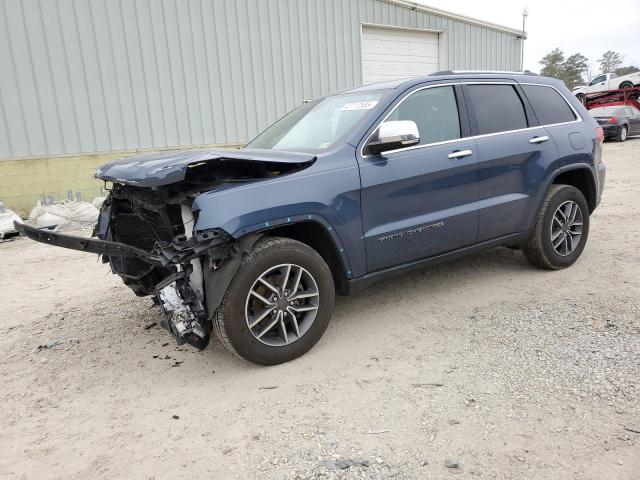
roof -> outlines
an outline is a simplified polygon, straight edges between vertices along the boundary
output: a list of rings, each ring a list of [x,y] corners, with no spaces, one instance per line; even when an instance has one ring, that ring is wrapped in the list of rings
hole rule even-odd
[[[445,71],[443,72],[437,72],[430,75],[369,84],[349,89],[339,93],[351,93],[389,89],[396,89],[402,87],[408,88],[418,84],[429,82],[439,82],[444,80],[457,81],[464,79],[469,80],[512,80],[518,82],[553,84],[561,83],[558,79],[536,75],[531,75],[515,72],[495,72],[485,71],[463,72],[455,72]]]
[[[526,33],[519,29],[502,25],[468,16],[428,6],[423,4],[408,0],[381,0],[388,3],[403,6],[412,9],[429,13],[443,17],[488,28],[499,31],[516,35],[519,37],[526,39]]]

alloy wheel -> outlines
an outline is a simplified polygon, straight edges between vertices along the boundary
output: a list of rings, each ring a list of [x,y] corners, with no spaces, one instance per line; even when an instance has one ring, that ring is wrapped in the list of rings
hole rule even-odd
[[[559,206],[554,214],[551,226],[551,242],[554,249],[560,256],[567,256],[574,252],[578,246],[582,237],[583,227],[583,215],[579,205],[575,202],[570,200],[563,203]]]
[[[276,347],[288,345],[298,340],[310,329],[316,318],[319,306],[319,291],[315,280],[309,271],[300,266],[293,264],[282,264],[270,268],[260,275],[253,284],[247,296],[245,304],[245,318],[249,330],[256,339],[264,344]]]

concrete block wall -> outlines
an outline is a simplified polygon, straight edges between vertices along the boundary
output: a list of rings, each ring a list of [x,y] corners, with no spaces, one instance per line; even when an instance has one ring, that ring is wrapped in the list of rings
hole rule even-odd
[[[76,198],[76,192],[80,192],[84,200],[91,202],[95,197],[100,195],[103,182],[95,179],[94,175],[96,168],[105,163],[112,160],[142,153],[147,153],[161,150],[146,149],[79,155],[44,157],[36,157],[13,159],[0,159],[0,199],[6,207],[14,211],[23,218],[26,218],[41,196],[52,196],[57,201],[66,199],[68,190],[73,191],[73,197]],[[221,148],[221,145],[201,145],[188,148],[195,149]],[[225,147],[237,147],[228,145]]]

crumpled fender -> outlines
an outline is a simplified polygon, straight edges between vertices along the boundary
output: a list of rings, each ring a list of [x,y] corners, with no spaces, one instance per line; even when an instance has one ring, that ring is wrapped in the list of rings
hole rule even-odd
[[[245,236],[238,242],[232,245],[228,256],[218,268],[213,268],[209,261],[203,270],[206,295],[206,305],[209,318],[212,318],[222,301],[227,289],[239,267],[243,255],[249,251],[260,238],[262,234],[256,233]]]

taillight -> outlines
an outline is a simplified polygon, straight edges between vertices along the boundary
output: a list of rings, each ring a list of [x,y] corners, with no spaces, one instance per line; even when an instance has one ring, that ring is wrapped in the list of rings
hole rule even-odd
[[[601,142],[605,141],[604,140],[604,132],[602,128],[600,127],[598,127],[595,129],[596,133],[596,139]]]
[[[616,117],[612,117],[608,118],[607,122],[613,124],[617,123],[617,121],[618,121]]]

